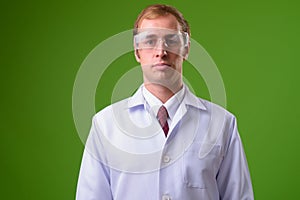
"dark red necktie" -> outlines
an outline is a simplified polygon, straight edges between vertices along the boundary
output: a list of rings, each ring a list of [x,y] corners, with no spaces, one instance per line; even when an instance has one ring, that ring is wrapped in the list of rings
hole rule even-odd
[[[167,123],[168,114],[167,110],[163,105],[159,108],[158,112],[157,117],[160,124],[165,134],[166,137],[167,135],[169,130],[168,121]]]

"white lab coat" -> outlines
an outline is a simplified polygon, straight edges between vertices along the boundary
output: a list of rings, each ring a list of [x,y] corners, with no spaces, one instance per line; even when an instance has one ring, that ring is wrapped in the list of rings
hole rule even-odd
[[[215,200],[221,199],[234,200],[250,200],[254,198],[251,181],[246,159],[238,132],[235,117],[229,112],[217,105],[196,97],[186,87],[184,97],[172,121],[167,139],[164,135],[154,115],[149,111],[149,107],[142,94],[143,85],[132,97],[111,105],[107,107],[95,115],[84,153],[78,182],[76,200],[111,200],[154,200],[158,199],[173,200],[196,200],[200,199]]]

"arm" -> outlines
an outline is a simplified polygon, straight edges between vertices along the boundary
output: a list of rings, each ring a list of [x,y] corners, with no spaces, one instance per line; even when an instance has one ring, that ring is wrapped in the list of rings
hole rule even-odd
[[[97,149],[99,148],[99,143],[97,137],[97,132],[96,123],[93,119],[93,124],[90,133],[83,155],[77,186],[76,200],[101,200],[99,199],[111,200],[113,199],[110,187],[110,174],[109,168],[100,161]]]
[[[220,194],[220,199],[225,200],[254,200],[252,185],[247,162],[240,137],[238,133],[237,126],[235,119],[233,117],[231,125],[229,129],[230,136],[225,154],[218,173],[217,177],[217,181]]]

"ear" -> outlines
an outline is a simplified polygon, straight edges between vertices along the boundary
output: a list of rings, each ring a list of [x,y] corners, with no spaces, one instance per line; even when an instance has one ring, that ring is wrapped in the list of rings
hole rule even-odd
[[[137,45],[135,41],[135,39],[134,37],[133,43],[134,49],[134,53],[136,60],[136,61],[140,63],[140,56],[136,45]]]
[[[190,48],[190,42],[189,42],[187,47],[184,48],[183,55],[183,60],[187,60]]]
[[[136,48],[134,52],[137,63],[138,62],[140,62],[140,58],[139,53],[137,49]]]

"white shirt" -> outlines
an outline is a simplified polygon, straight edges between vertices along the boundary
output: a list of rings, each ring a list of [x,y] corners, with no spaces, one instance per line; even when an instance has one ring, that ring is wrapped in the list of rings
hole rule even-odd
[[[185,87],[183,87],[169,99],[164,104],[145,87],[143,86],[142,85],[141,90],[146,102],[147,102],[147,107],[148,105],[147,111],[157,115],[159,108],[163,105],[165,106],[168,112],[169,117],[168,118],[168,124],[171,125],[173,119],[178,108],[184,97],[185,91]]]
[[[246,159],[238,132],[235,117],[223,108],[195,96],[184,86],[182,99],[173,117],[167,138],[166,139],[155,116],[149,111],[150,105],[145,99],[142,86],[132,97],[119,102],[107,107],[95,115],[83,156],[78,182],[76,200],[98,200],[102,199],[109,200],[156,200],[160,199],[167,200],[196,200],[200,199],[209,200],[254,200],[250,176]]]

